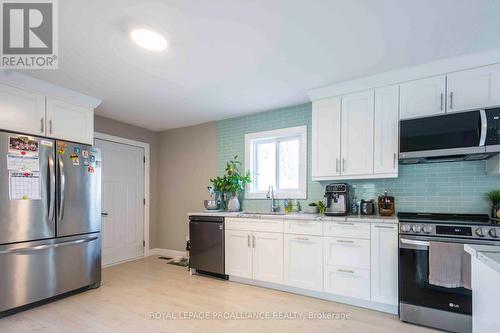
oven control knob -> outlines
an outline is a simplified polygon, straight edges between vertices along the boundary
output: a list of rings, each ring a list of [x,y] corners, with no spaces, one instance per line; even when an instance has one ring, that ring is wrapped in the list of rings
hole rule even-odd
[[[477,228],[475,231],[476,235],[480,237],[484,237],[485,235],[485,234],[482,228]]]
[[[489,231],[489,235],[494,238],[498,238],[499,236],[499,232],[496,230],[498,229],[492,228]]]
[[[428,225],[423,227],[423,232],[428,234],[432,232],[432,227]]]
[[[411,226],[407,224],[402,224],[400,228],[402,232],[409,232],[411,230]]]
[[[417,233],[421,232],[422,228],[422,226],[420,225],[413,225],[412,228],[413,232]]]

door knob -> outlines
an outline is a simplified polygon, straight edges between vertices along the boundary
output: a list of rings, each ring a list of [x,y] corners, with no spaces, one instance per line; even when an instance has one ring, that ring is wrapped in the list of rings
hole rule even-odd
[[[105,212],[101,212],[101,216],[108,216],[109,214]]]

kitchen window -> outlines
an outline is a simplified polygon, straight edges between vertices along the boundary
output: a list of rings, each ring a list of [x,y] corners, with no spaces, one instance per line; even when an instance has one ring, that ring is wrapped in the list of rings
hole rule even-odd
[[[276,198],[281,199],[289,198],[292,199],[306,199],[307,195],[306,183],[307,165],[307,126],[300,126],[269,131],[245,134],[245,169],[250,171],[252,182],[247,186],[245,198],[250,199],[261,199],[266,198],[269,186],[273,186]]]

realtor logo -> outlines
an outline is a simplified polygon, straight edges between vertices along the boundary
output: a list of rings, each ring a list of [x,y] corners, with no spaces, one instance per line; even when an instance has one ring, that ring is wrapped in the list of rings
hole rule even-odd
[[[1,29],[1,68],[22,69],[56,69],[58,66],[58,29],[57,21],[58,17],[57,6],[57,0],[31,0],[26,1],[4,0],[0,0],[1,8],[1,12],[0,16],[2,20]]]

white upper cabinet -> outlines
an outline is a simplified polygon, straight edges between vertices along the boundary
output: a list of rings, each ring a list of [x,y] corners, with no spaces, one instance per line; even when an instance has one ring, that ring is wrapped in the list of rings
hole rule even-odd
[[[283,234],[279,233],[257,232],[252,233],[253,255],[253,279],[256,280],[275,283],[283,283]]]
[[[408,82],[400,85],[400,113],[401,119],[414,118],[445,113],[445,101],[446,78],[445,74],[440,76],[432,77]]]
[[[371,301],[393,305],[397,305],[398,301],[398,228],[397,224],[371,224]]]
[[[375,92],[375,106],[374,129],[374,173],[391,175],[397,178],[398,170],[399,134],[399,87],[397,85],[376,89]]]
[[[0,84],[0,128],[5,130],[35,135],[45,135],[45,96],[6,85]]]
[[[312,177],[317,179],[340,176],[340,156],[341,142],[340,138],[341,124],[341,99],[338,97],[315,101],[312,106]]]
[[[91,144],[93,143],[93,110],[71,104],[61,100],[48,97],[47,100],[47,136],[55,138],[84,143]]]
[[[341,156],[341,171],[342,175],[368,175],[373,174],[373,160],[374,106],[374,90],[346,95],[342,97]]]
[[[447,112],[461,111],[500,105],[500,64],[482,67],[451,73],[447,75]]]

